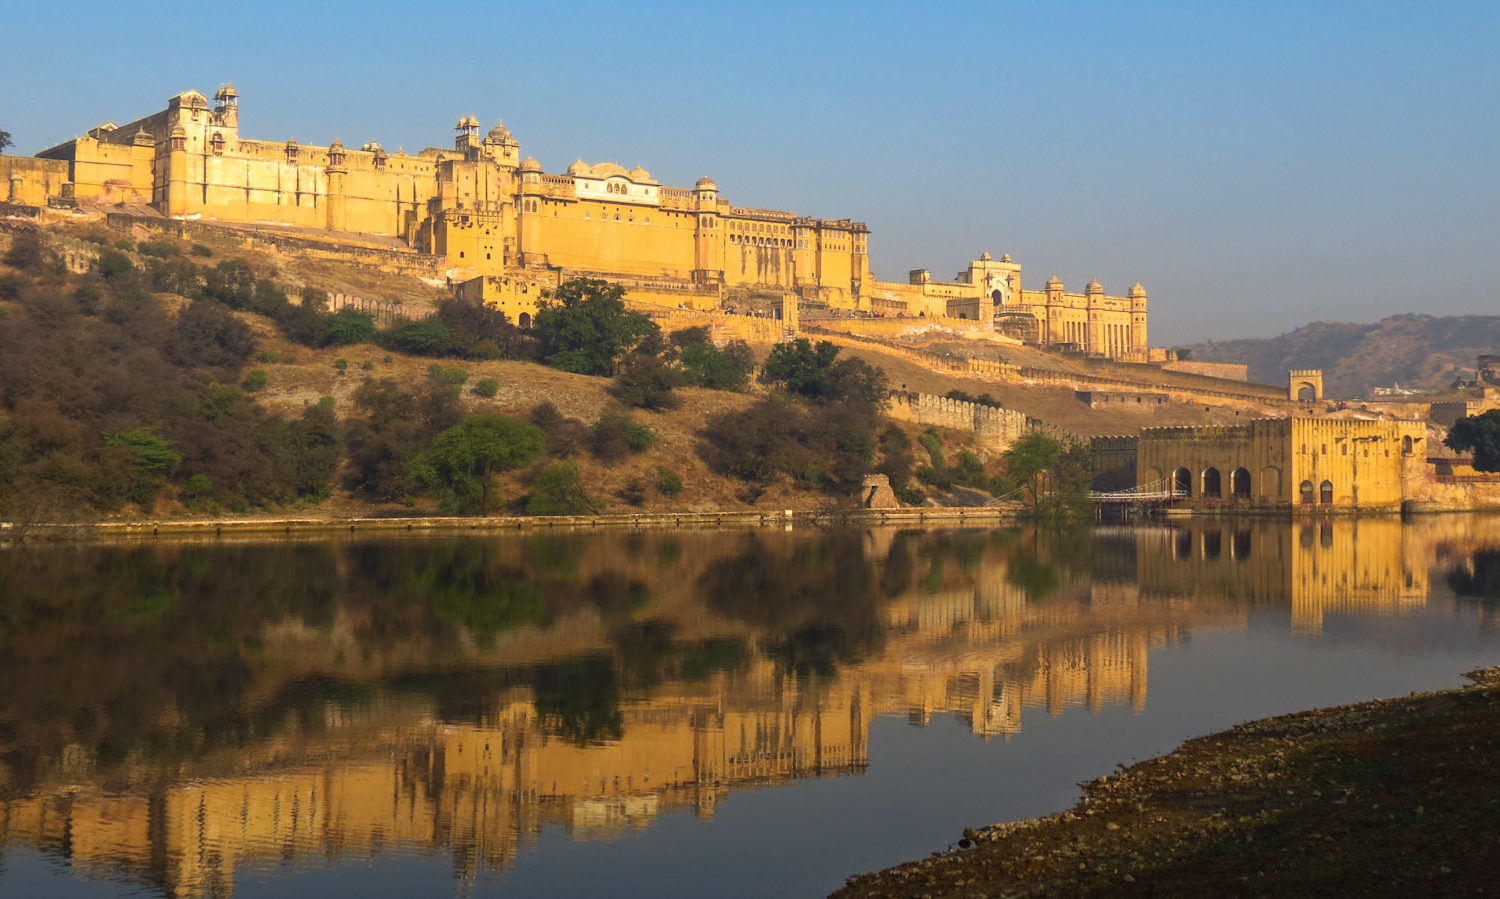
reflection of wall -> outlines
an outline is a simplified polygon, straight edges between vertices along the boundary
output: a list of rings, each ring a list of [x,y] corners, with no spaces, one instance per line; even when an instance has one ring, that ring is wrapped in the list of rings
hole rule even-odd
[[[1423,546],[1398,518],[1332,518],[1304,521],[1289,528],[1231,518],[1148,532],[1143,538],[1154,545],[1153,551],[1140,554],[1140,591],[1149,596],[1220,596],[1259,605],[1289,605],[1294,629],[1317,632],[1326,613],[1395,614],[1425,602],[1429,589]]]

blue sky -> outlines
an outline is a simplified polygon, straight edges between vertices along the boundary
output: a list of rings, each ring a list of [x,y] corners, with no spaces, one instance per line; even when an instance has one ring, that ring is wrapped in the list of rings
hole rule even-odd
[[[430,0],[424,3],[181,4],[160,2],[31,4],[9,11],[0,120],[22,153],[36,152],[106,120],[123,122],[161,108],[172,93],[233,81],[241,93],[242,134],[310,143],[380,141],[387,147],[451,146],[453,122],[471,112],[489,125],[500,117],[548,171],[560,171],[575,158],[644,166],[664,183],[683,186],[708,173],[734,203],[869,222],[873,270],[887,281],[920,267],[946,279],[981,251],[1013,254],[1030,288],[1056,273],[1072,289],[1097,276],[1112,294],[1140,279],[1152,294],[1152,344],[1271,335],[1314,319],[1372,321],[1391,313],[1499,313],[1494,271],[1499,241],[1500,3],[1015,3],[483,4]]]

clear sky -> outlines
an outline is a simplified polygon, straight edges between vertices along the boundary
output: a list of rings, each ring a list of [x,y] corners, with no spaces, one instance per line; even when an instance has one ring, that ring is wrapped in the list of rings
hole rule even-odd
[[[1500,2],[890,3],[498,3],[426,2],[178,3],[142,1],[19,5],[6,12],[0,123],[22,153],[34,153],[109,119],[122,123],[162,108],[171,94],[233,81],[241,94],[242,133],[250,137],[406,147],[449,146],[460,115],[503,121],[550,173],[579,158],[644,166],[663,183],[682,187],[709,173],[734,203],[869,223],[873,271],[886,281],[923,267],[946,280],[984,249],[1022,262],[1024,286],[1037,288],[1053,273],[1076,291],[1095,276],[1114,294],[1140,279],[1152,295],[1152,344],[1271,335],[1314,319],[1369,321],[1397,312],[1500,314],[1495,271],[1500,252]]]

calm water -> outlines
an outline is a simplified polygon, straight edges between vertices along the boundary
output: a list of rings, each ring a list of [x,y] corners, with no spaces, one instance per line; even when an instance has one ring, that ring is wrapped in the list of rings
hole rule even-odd
[[[1077,800],[1076,783],[1245,719],[1332,703],[1461,684],[1461,672],[1500,661],[1500,519],[1456,516],[1417,521],[1349,520],[1295,526],[1232,522],[1055,533],[1024,530],[715,532],[43,547],[0,550],[0,894],[64,896],[675,895],[820,895],[858,873],[944,849],[965,827],[1049,813]]]

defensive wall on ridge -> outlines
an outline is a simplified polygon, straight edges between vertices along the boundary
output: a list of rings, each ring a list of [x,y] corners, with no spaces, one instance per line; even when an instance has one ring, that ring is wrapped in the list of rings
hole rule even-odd
[[[1060,387],[1075,390],[1114,390],[1132,394],[1165,393],[1170,401],[1211,405],[1237,405],[1246,401],[1281,406],[1306,405],[1288,399],[1285,388],[1249,383],[1239,384],[1201,375],[1173,372],[1170,384],[1148,376],[1126,377],[1045,369],[961,356],[944,355],[920,350],[896,347],[874,340],[809,326],[803,329],[811,336],[846,347],[871,350],[911,361],[933,370],[952,372],[975,378],[1002,383]],[[1112,362],[1111,372],[1122,365]],[[1159,373],[1160,369],[1152,366],[1152,374]]]
[[[891,391],[886,415],[894,419],[928,426],[948,428],[972,432],[980,442],[990,449],[1003,450],[1020,438],[1028,429],[1028,417],[1021,412],[941,396],[903,391]]]

